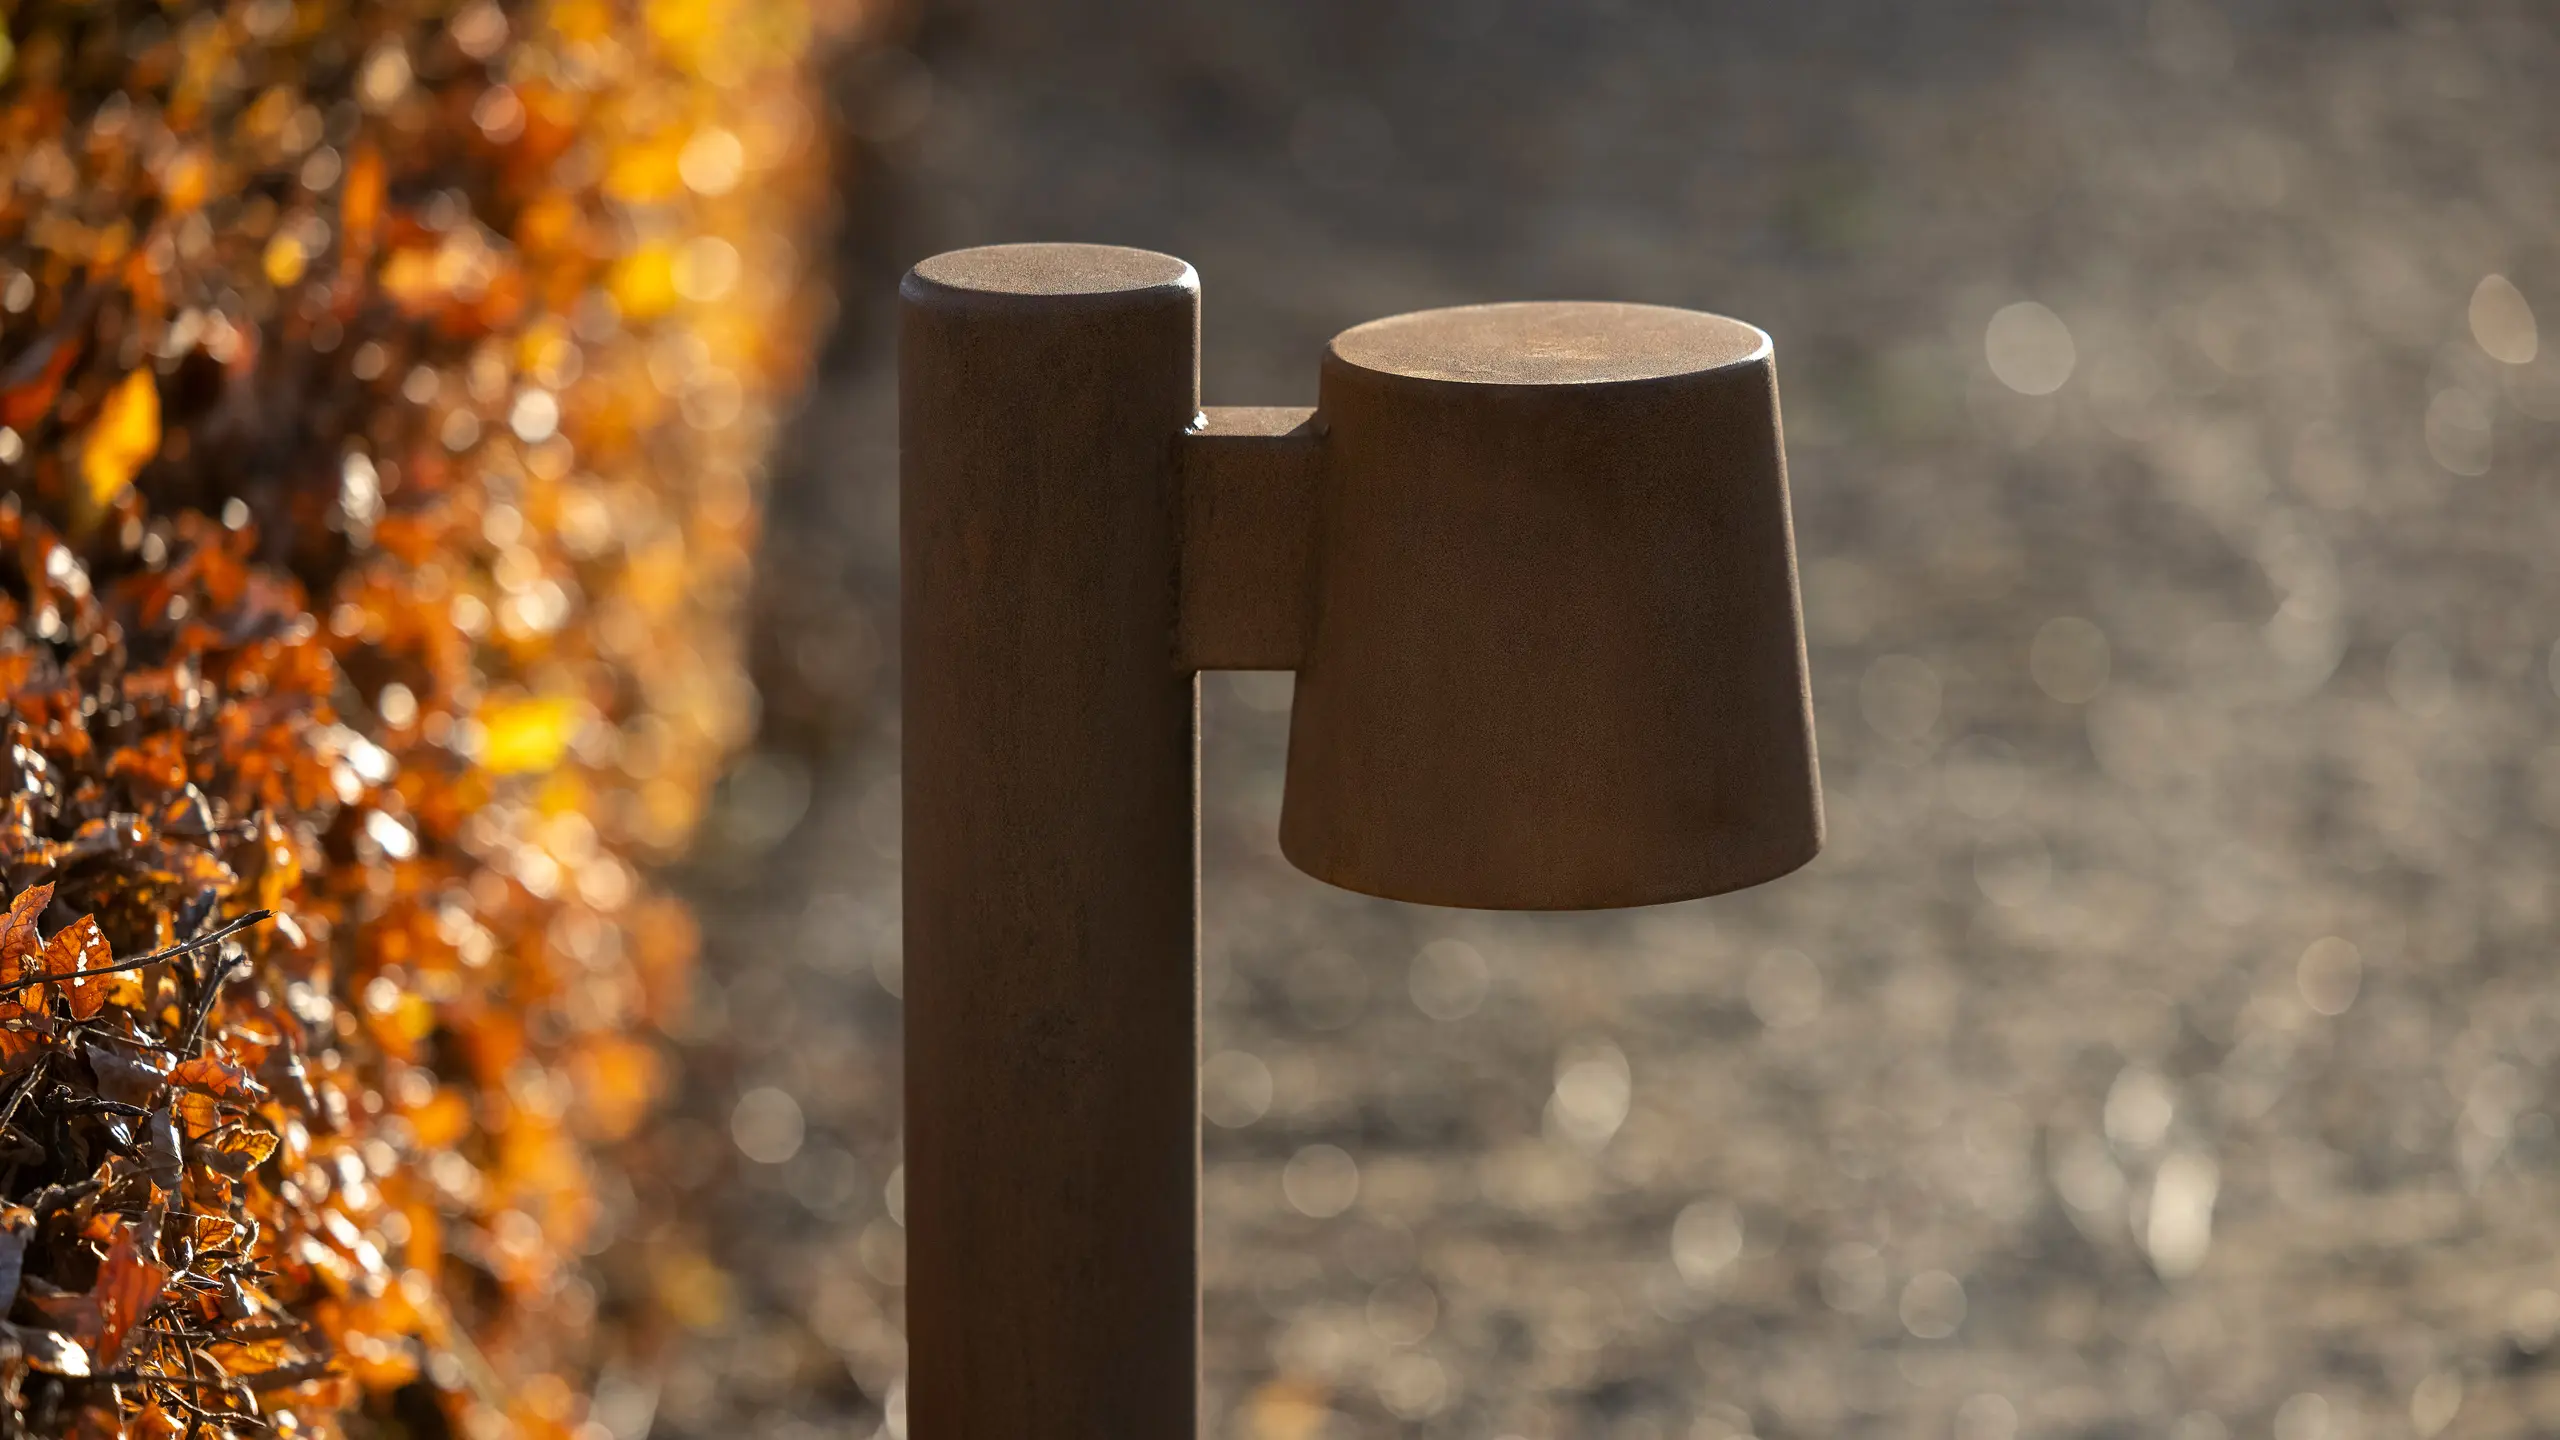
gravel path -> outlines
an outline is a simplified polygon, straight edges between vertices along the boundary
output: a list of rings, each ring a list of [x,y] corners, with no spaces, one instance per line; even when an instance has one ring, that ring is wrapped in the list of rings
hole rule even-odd
[[[1473,299],[1592,295],[1724,309],[1775,334],[1786,398],[1833,845],[1808,871],[1753,894],[1614,917],[1506,917],[1400,908],[1330,891],[1291,872],[1273,848],[1286,677],[1214,677],[1208,687],[1208,1435],[1248,1437],[2177,1436],[2536,1435],[2560,1430],[2560,1134],[2549,1109],[2560,1017],[2551,935],[2560,516],[2560,28],[2530,4],[1813,4],[1741,8],[1647,3],[969,3],[920,31],[921,65],[873,63],[847,79],[875,209],[848,248],[843,351],[781,473],[766,586],[767,747],[736,776],[693,880],[714,938],[677,1148],[704,1182],[677,1211],[724,1218],[726,1285],[696,1276],[706,1323],[657,1397],[660,1435],[898,1433],[893,467],[881,303],[899,265],[937,247],[1019,237],[1117,240],[1180,252],[1204,273],[1212,402],[1309,402],[1323,338],[1373,314]]]

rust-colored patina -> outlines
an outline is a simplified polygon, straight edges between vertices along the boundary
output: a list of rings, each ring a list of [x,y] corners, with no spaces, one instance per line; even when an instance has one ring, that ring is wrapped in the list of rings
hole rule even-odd
[[[1025,246],[957,253],[924,262],[903,283],[901,352],[904,872],[910,1433],[928,1440],[1192,1436],[1197,1361],[1197,1016],[1196,677],[1173,664],[1179,543],[1172,445],[1197,412],[1198,284],[1188,264],[1160,255],[1095,247]]]
[[[1758,329],[1720,317],[1654,306],[1568,303],[1476,306],[1395,317],[1348,330],[1327,348],[1319,397],[1326,452],[1307,650],[1300,663],[1281,830],[1283,852],[1306,873],[1347,888],[1407,901],[1490,909],[1585,910],[1698,898],[1773,879],[1808,862],[1821,844],[1813,740],[1770,342]]]
[[[1771,345],[1753,326],[1677,308],[1581,303],[1478,306],[1393,317],[1344,332],[1324,356],[1319,409],[1197,409],[1199,284],[1181,260],[1111,247],[1028,245],[957,252],[922,263],[905,281],[902,350],[910,1431],[926,1440],[1035,1435],[1182,1437],[1197,1432],[1197,671],[1211,667],[1299,671],[1281,830],[1285,853],[1318,879],[1390,898],[1483,908],[1579,910],[1698,898],[1777,878],[1813,858],[1822,827]]]

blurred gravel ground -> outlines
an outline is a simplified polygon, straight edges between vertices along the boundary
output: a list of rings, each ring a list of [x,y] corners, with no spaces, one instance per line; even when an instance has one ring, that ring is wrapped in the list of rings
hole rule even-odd
[[[1028,237],[1125,241],[1182,253],[1204,273],[1212,402],[1306,402],[1324,337],[1373,314],[1476,299],[1611,296],[1726,310],[1774,332],[1785,390],[1833,844],[1800,876],[1733,898],[1605,918],[1505,917],[1401,908],[1325,890],[1275,855],[1285,676],[1208,682],[1207,1434],[1246,1437],[2157,1436],[2297,1440],[2560,1432],[2560,1133],[2551,1114],[2560,1002],[2551,949],[2560,514],[2560,19],[2532,4],[1673,4],[964,0],[846,76],[870,218],[851,228],[840,353],[778,475],[760,641],[768,738],[733,780],[694,875],[711,957],[679,1120],[656,1141],[694,1159],[677,1224],[717,1219],[731,1280],[690,1277],[704,1326],[656,1395],[659,1435],[900,1434],[893,446],[884,301],[902,264],[944,246]],[[621,1387],[608,1417],[629,1440],[647,1388]]]

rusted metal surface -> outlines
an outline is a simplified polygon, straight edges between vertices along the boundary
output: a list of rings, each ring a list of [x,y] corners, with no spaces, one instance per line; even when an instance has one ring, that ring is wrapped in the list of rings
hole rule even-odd
[[[1212,407],[1183,438],[1179,446],[1183,532],[1177,664],[1189,669],[1295,669],[1303,655],[1323,449],[1313,410],[1303,407]]]
[[[1293,713],[1281,843],[1293,864],[1336,885],[1398,899],[1489,909],[1589,909],[1696,898],[1766,881],[1805,864],[1820,846],[1821,823],[1773,363],[1767,336],[1746,324],[1694,312],[1636,305],[1526,304],[1439,310],[1374,322],[1337,336],[1324,358],[1319,408],[1329,429],[1313,625]]]
[[[1346,331],[1324,357],[1319,410],[1197,410],[1197,278],[1170,256],[1083,246],[1006,246],[936,257],[906,280],[902,356],[910,1432],[923,1437],[1190,1435],[1196,1426],[1197,1268],[1196,677],[1202,667],[1299,669],[1281,840],[1291,860],[1322,880],[1393,898],[1484,908],[1590,909],[1698,897],[1772,879],[1813,857],[1822,827],[1773,367],[1766,335],[1724,318],[1643,305],[1535,304],[1423,312]]]
[[[902,285],[901,378],[907,1149],[911,1433],[932,1440],[1018,1440],[1032,1436],[1176,1437],[1193,1434],[1197,1360],[1197,1044],[1196,679],[1169,665],[1177,549],[1171,444],[1196,412],[1198,283],[1186,264],[1157,254],[1077,246],[1027,246],[957,253],[921,264]]]

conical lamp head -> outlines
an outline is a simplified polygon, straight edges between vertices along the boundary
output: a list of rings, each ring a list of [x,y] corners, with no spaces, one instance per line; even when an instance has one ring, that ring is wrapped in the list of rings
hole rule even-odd
[[[1544,302],[1429,311],[1372,322],[1336,336],[1323,361],[1319,415],[1328,453],[1308,643],[1298,679],[1281,828],[1283,852],[1306,873],[1349,889],[1407,901],[1488,909],[1605,909],[1702,897],[1767,881],[1804,865],[1820,849],[1823,827],[1772,348],[1761,330],[1720,316],[1654,306]]]

